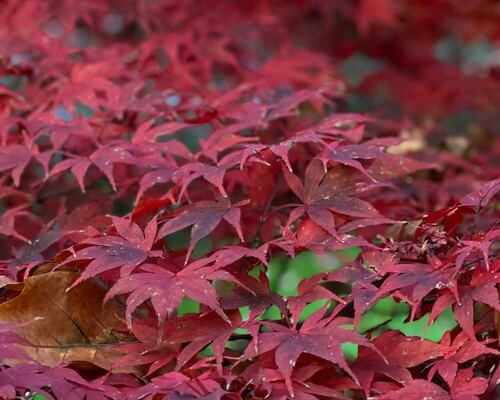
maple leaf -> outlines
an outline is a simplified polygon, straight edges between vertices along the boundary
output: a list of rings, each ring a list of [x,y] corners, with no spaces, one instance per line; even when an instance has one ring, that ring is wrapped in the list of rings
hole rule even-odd
[[[456,272],[460,270],[468,257],[476,252],[480,252],[484,260],[485,265],[487,270],[491,269],[490,268],[490,259],[489,252],[490,248],[495,240],[497,241],[500,236],[500,229],[494,229],[487,232],[484,236],[481,241],[469,240],[462,240],[461,243],[465,246],[457,251],[458,255],[455,262],[456,264]]]
[[[132,327],[132,314],[145,300],[150,300],[153,307],[157,314],[159,327],[161,327],[167,317],[178,307],[185,296],[204,304],[216,311],[224,320],[228,319],[220,307],[216,292],[209,279],[218,275],[209,275],[203,270],[195,270],[188,268],[183,269],[176,274],[158,265],[150,264],[143,264],[139,269],[139,271],[121,278],[112,286],[105,298],[105,302],[119,294],[130,293],[127,298],[126,316],[127,324]]]
[[[353,372],[357,377],[368,395],[376,373],[383,374],[402,384],[412,381],[412,376],[408,369],[441,356],[447,354],[448,349],[443,345],[419,338],[405,336],[400,333],[393,331],[387,331],[371,342],[386,358],[388,362],[384,362],[379,355],[369,348],[360,348],[358,356],[352,367]]]
[[[376,158],[367,170],[369,171],[370,175],[379,181],[383,181],[392,178],[403,177],[418,171],[428,169],[436,169],[441,166],[436,162],[430,162],[422,161],[408,157],[404,157],[399,155],[385,153],[384,157]]]
[[[225,392],[220,387],[219,383],[209,377],[206,373],[196,377],[192,378],[178,372],[170,372],[152,379],[151,383],[147,384],[136,390],[129,398],[132,400],[140,400],[146,398],[150,398],[159,394],[164,394],[173,399],[188,399],[221,400]]]
[[[17,231],[15,226],[17,218],[24,217],[33,218],[33,216],[30,212],[26,211],[27,206],[17,206],[19,207],[14,207],[8,210],[0,216],[0,234],[7,236],[11,236],[27,243],[31,243],[31,241]]]
[[[70,368],[60,367],[50,368],[39,365],[26,364],[0,370],[0,392],[2,397],[16,399],[16,389],[27,391],[41,395],[48,399],[56,400],[69,398],[74,399],[112,399],[119,395],[120,391],[99,378],[94,381],[89,382],[84,379],[76,372]]]
[[[248,306],[250,310],[248,320],[252,321],[266,310],[272,305],[276,305],[283,315],[287,316],[287,310],[286,305],[282,297],[270,291],[269,282],[264,272],[261,272],[258,280],[251,277],[245,273],[234,274],[238,282],[242,287],[237,288],[227,295],[221,301],[221,305],[222,309],[238,309],[242,307]]]
[[[219,270],[229,266],[243,259],[253,259],[257,260],[267,267],[269,266],[267,258],[270,246],[273,243],[265,243],[257,248],[251,248],[235,245],[228,246],[214,252],[209,256],[204,259],[195,261],[189,265],[193,268],[207,267],[210,264],[209,270],[214,271]],[[260,282],[265,285],[265,281]]]
[[[203,316],[188,316],[182,319],[182,326],[169,334],[167,338],[166,342],[170,344],[187,344],[177,355],[176,370],[180,370],[186,363],[208,345],[210,344],[216,360],[218,372],[222,375],[222,371],[223,355],[225,347],[231,336],[237,328],[244,328],[247,326],[242,322],[239,310],[231,313],[223,319],[213,313]],[[207,331],[205,325],[210,325],[211,329]],[[250,332],[255,330],[250,327]],[[255,331],[252,335],[256,335]]]
[[[322,274],[317,274],[310,278],[302,280],[299,284],[297,290],[299,295],[288,298],[287,303],[289,307],[294,328],[296,328],[299,321],[299,317],[301,313],[306,305],[319,300],[336,301],[341,303],[345,303],[343,299],[319,284],[323,277]]]
[[[492,339],[487,339],[483,342],[479,342],[479,341],[470,337],[467,332],[463,331],[458,334],[452,341],[450,333],[448,330],[443,337],[440,343],[446,347],[446,354],[443,359],[435,361],[429,371],[427,377],[428,381],[432,379],[437,371],[445,379],[456,374],[459,364],[465,363],[478,357],[483,354],[489,354],[496,355],[500,354],[498,350],[487,346],[488,343],[492,342]]]
[[[449,394],[439,386],[431,382],[420,379],[415,379],[407,386],[399,390],[390,392],[380,397],[381,400],[419,400],[426,398],[444,400],[451,400]]]
[[[367,143],[346,145],[339,147],[337,141],[326,146],[318,158],[325,164],[328,162],[336,162],[356,169],[367,176],[370,179],[376,182],[374,178],[369,173],[357,159],[370,160],[380,158],[384,156],[384,153],[380,146],[372,145]]]
[[[74,287],[85,280],[109,270],[119,268],[122,275],[128,275],[149,257],[161,255],[160,251],[152,251],[151,249],[157,237],[157,226],[156,217],[149,222],[143,232],[136,223],[117,217],[112,218],[115,229],[120,236],[114,235],[108,235],[87,239],[80,244],[89,246],[76,250],[72,250],[72,256],[67,257],[64,261],[58,264],[57,269],[75,261],[86,260],[92,260],[85,268],[80,277],[72,284],[70,288]]]
[[[190,244],[186,256],[186,264],[196,243],[215,229],[220,222],[223,219],[233,226],[242,242],[244,241],[240,225],[241,212],[240,207],[248,203],[248,201],[244,200],[238,203],[232,205],[226,198],[218,201],[201,201],[185,207],[181,209],[177,216],[167,221],[160,229],[158,233],[159,238],[181,230],[192,225]]]
[[[227,136],[234,133],[252,128],[264,128],[268,126],[270,122],[293,115],[297,107],[302,103],[318,98],[323,98],[324,87],[317,90],[309,89],[293,92],[289,94],[282,95],[278,98],[264,99],[255,98],[255,101],[244,102],[243,104],[238,104],[238,108],[226,112],[224,117],[234,122],[219,129],[213,132],[212,137],[217,138]]]
[[[136,196],[136,204],[140,200],[146,191],[154,186],[154,185],[167,183],[170,181],[173,174],[173,169],[167,168],[158,169],[144,174],[140,181],[139,185],[139,189]]]
[[[0,348],[2,352],[2,356],[5,364],[9,364],[9,361],[20,360],[29,360],[28,354],[24,351],[22,349],[20,345],[29,345],[28,341],[19,335],[15,333],[15,330],[23,326],[23,324],[0,323]],[[28,325],[33,321],[29,321],[24,325]],[[2,287],[4,284],[2,282]]]
[[[170,121],[160,124],[155,124],[156,119],[150,119],[139,126],[136,131],[132,139],[132,143],[153,142],[159,136],[171,135],[182,129],[186,128],[191,126],[191,124],[182,122]]]
[[[371,270],[367,268],[363,265],[359,263],[353,263],[350,265],[348,265],[328,273],[325,279],[327,281],[333,281],[345,283],[349,283],[356,282],[362,284],[369,284],[373,282],[378,276]]]
[[[460,202],[465,205],[474,206],[479,208],[484,207],[488,204],[491,200],[500,190],[500,178],[492,181],[487,182],[475,191],[461,198]]]
[[[234,277],[238,284],[250,292],[252,291],[251,287],[254,287],[255,282],[251,280],[248,271],[248,266],[255,266],[255,261],[261,262],[264,266],[269,267],[267,256],[271,243],[266,243],[255,249],[236,245],[225,247],[214,252],[210,255],[204,258],[192,262],[184,268],[191,270],[204,271],[217,274],[227,274]],[[266,281],[261,282],[264,286]]]
[[[454,274],[454,269],[450,266],[446,267],[421,264],[397,264],[388,266],[383,270],[383,274],[391,273],[377,292],[377,298],[384,298],[387,294],[397,291],[407,294],[407,298],[412,301],[412,310],[411,319],[414,316],[424,297],[429,294],[432,290],[448,287],[450,291],[456,293],[456,283],[453,278]]]
[[[345,137],[352,141],[356,142],[360,141],[363,135],[364,126],[357,123],[372,121],[370,118],[352,114],[337,114],[334,116],[323,119],[320,123],[310,128],[293,133],[292,136],[276,144],[267,145],[259,143],[246,145],[241,156],[240,167],[241,169],[249,158],[266,149],[268,149],[279,158],[282,159],[289,171],[292,172],[292,168],[288,155],[291,149],[298,143],[317,143],[325,147],[317,158],[325,163],[331,158],[358,169],[362,172],[369,176],[367,172],[360,163],[352,158],[365,158],[367,159],[376,158],[381,154],[381,150],[373,144],[369,152],[366,147],[354,145],[354,147],[344,146],[341,151],[337,154],[334,149],[339,143],[338,141],[339,137]],[[357,125],[353,129],[342,129],[342,125],[349,125]],[[354,149],[363,149],[356,153]]]
[[[274,57],[268,60],[261,70],[259,71],[259,75],[264,77],[266,81],[278,84],[283,82],[292,83],[299,85],[312,85],[315,87],[322,86],[327,81],[331,81],[330,73],[321,68],[319,69],[324,73],[320,74],[314,73],[315,69],[310,66],[322,66],[326,61],[322,54],[316,54],[309,51],[301,51],[294,58],[286,57]]]
[[[352,217],[374,219],[383,221],[384,219],[373,206],[367,202],[352,196],[366,190],[367,186],[357,175],[339,168],[332,168],[327,173],[319,161],[313,160],[309,164],[306,170],[304,184],[301,183],[298,177],[287,170],[283,170],[286,181],[292,190],[305,205],[298,207],[291,212],[288,222],[288,226],[305,212],[316,223],[328,232],[335,236],[335,223],[332,211]]]
[[[157,335],[152,342],[139,334],[137,336],[141,339],[141,343],[131,343],[120,347],[120,351],[127,354],[116,362],[113,366],[118,367],[129,365],[139,365],[150,364],[147,375],[150,375],[175,359],[176,363],[176,370],[181,370],[184,365],[210,343],[214,354],[218,371],[222,376],[222,365],[225,346],[236,328],[244,326],[240,315],[237,311],[229,314],[226,320],[222,319],[216,313],[207,313],[203,315],[195,315],[189,314],[182,317],[168,322],[163,330],[165,334],[160,342]],[[133,332],[138,332],[138,323],[133,326]],[[212,328],[208,331],[204,324],[209,324]]]
[[[80,117],[75,118],[70,121],[63,121],[57,117],[56,112],[47,114],[39,111],[30,115],[28,120],[23,122],[29,132],[35,132],[35,140],[39,140],[45,137],[49,138],[52,144],[52,150],[57,151],[64,151],[63,147],[71,143],[72,141],[85,139],[94,144],[98,145],[97,139],[91,126],[88,121]]]
[[[73,105],[75,98],[84,104],[87,104],[92,107],[99,107],[97,106],[107,107],[119,96],[120,90],[118,86],[114,85],[110,79],[117,73],[111,66],[103,62],[97,63],[74,64],[71,72],[69,76],[69,82],[62,82],[58,80],[52,83],[52,87],[60,86],[56,96],[56,101],[69,106]],[[97,95],[99,91],[105,93],[105,97]]]
[[[368,33],[371,26],[377,24],[381,24],[385,26],[394,28],[398,26],[399,22],[397,18],[399,10],[398,4],[391,0],[383,0],[379,2],[372,0],[362,0],[357,11],[356,21],[359,31],[365,35]]]
[[[286,2],[286,9],[271,2],[221,2],[143,1],[62,0],[28,1],[5,0],[1,7],[0,120],[0,315],[7,325],[0,326],[0,398],[33,397],[32,393],[55,399],[244,399],[305,400],[363,398],[434,398],[460,400],[494,397],[499,375],[497,341],[500,320],[498,243],[499,146],[495,136],[500,89],[492,47],[470,42],[476,36],[488,44],[498,42],[495,0],[440,2],[379,0]],[[369,327],[362,337],[356,332],[359,321],[381,299],[390,296],[411,307],[411,318],[431,310],[430,322],[450,307],[458,324],[438,344]],[[307,250],[337,259],[343,267],[300,281],[296,296],[285,298],[273,291],[274,257],[291,258]],[[171,242],[162,250],[161,237],[190,228],[190,244]],[[347,365],[339,346],[350,341],[360,345],[357,358]],[[194,247],[205,236],[213,250],[191,262]],[[303,321],[302,314],[320,300],[326,307]],[[383,118],[348,111],[353,109],[375,112]],[[185,313],[191,300],[198,311]],[[298,271],[281,271],[278,280]],[[54,369],[36,364],[50,361]]]
[[[77,180],[82,191],[85,192],[84,178],[89,168],[93,163],[106,177],[115,191],[117,190],[116,184],[113,175],[113,164],[118,163],[137,164],[137,159],[121,146],[104,146],[99,148],[88,157],[73,156],[58,163],[50,171],[49,176],[52,176],[68,169],[70,169]]]
[[[320,133],[328,134],[329,136],[337,138],[346,138],[349,142],[358,143],[363,139],[365,124],[370,123],[377,122],[377,119],[372,116],[354,113],[335,113],[322,119],[315,129]]]
[[[355,262],[337,270],[327,273],[323,280],[326,282],[337,282],[352,285],[350,294],[342,297],[342,301],[338,304],[334,311],[334,315],[339,315],[344,308],[352,302],[354,303],[354,315],[353,324],[356,329],[362,314],[375,304],[378,294],[376,287],[372,283],[377,279],[377,275],[372,271],[364,267],[361,263]]]
[[[318,400],[325,397],[334,400],[347,400],[348,398],[340,391],[325,385],[313,382],[314,374],[320,372],[323,368],[323,366],[312,364],[295,368],[292,375],[292,381],[294,389],[294,399],[303,400]],[[289,392],[281,375],[277,370],[269,368],[261,368],[259,377],[261,381],[260,387],[255,391],[258,393],[258,389],[265,392],[268,399],[277,400],[289,397]]]
[[[157,337],[155,341],[137,342],[128,343],[118,346],[116,350],[122,355],[112,364],[112,369],[117,371],[138,366],[147,366],[148,368],[145,375],[149,376],[165,366],[175,359],[177,349],[168,347],[162,344],[158,345]]]
[[[82,192],[85,192],[85,186],[84,181],[85,175],[91,163],[87,158],[81,157],[73,157],[64,160],[60,162],[49,171],[49,177],[57,174],[68,169],[70,169],[73,174],[77,180]]]
[[[481,377],[473,377],[473,372],[472,368],[466,368],[446,376],[444,378],[450,386],[450,393],[447,392],[434,383],[427,381],[418,379],[414,380],[406,387],[397,391],[381,396],[380,399],[389,400],[395,400],[404,399],[413,400],[421,399],[426,397],[447,400],[479,400],[481,395],[487,390],[488,386],[487,380]]]
[[[472,208],[465,206],[454,206],[452,207],[448,207],[426,214],[417,228],[414,235],[414,241],[416,241],[422,237],[425,233],[426,228],[442,223],[445,231],[450,235],[454,235],[462,222],[465,214],[472,213]]]
[[[352,281],[351,293],[349,295],[342,299],[342,303],[335,310],[335,314],[340,313],[343,308],[349,303],[353,302],[354,310],[354,316],[353,323],[355,328],[358,328],[359,321],[364,313],[374,306],[379,297],[378,288],[374,285],[370,283],[364,282],[359,283],[355,281]]]
[[[205,139],[200,139],[200,144],[203,150],[205,156],[212,160],[212,161],[216,162],[219,154],[225,152],[229,149],[238,145],[250,142],[254,142],[258,139],[254,137],[246,137],[237,135],[233,133],[226,134],[222,128],[221,131],[216,131],[211,135]]]
[[[0,147],[0,173],[10,170],[10,174],[14,182],[14,186],[20,186],[21,176],[34,155],[38,159],[43,159],[44,153],[40,154],[38,148],[35,144],[29,143],[28,145],[14,144]]]
[[[450,288],[444,288],[445,292],[434,302],[430,315],[429,324],[448,307],[454,304],[454,314],[457,321],[462,328],[471,338],[475,340],[474,325],[474,302],[478,302],[486,304],[496,310],[500,310],[500,305],[499,294],[496,286],[500,280],[500,276],[496,273],[476,270],[468,285],[459,285],[455,290],[451,291]]]
[[[378,351],[366,338],[355,332],[339,327],[349,323],[345,318],[322,318],[325,310],[320,309],[307,319],[303,323],[299,330],[289,328],[274,322],[263,321],[259,323],[266,327],[271,328],[273,332],[264,332],[259,334],[257,349],[259,355],[274,350],[276,365],[284,377],[288,391],[293,396],[293,387],[291,379],[291,374],[297,360],[302,353],[308,353],[338,365],[344,370],[356,381],[358,381],[345,359],[341,349],[341,343],[348,342],[371,348]],[[250,345],[250,351],[246,353],[247,358],[254,351]]]
[[[452,399],[461,399],[465,398],[476,399],[480,398],[477,396],[484,394],[488,386],[487,380],[482,377],[473,377],[473,367],[463,369],[459,370],[454,374],[444,377],[447,381],[451,389],[450,392]]]
[[[187,188],[193,181],[202,176],[207,181],[215,186],[223,197],[228,197],[223,185],[223,181],[227,170],[237,165],[240,159],[237,154],[230,154],[215,165],[209,165],[198,162],[190,163],[186,164],[175,172],[174,180],[182,182],[181,189],[179,195],[179,200],[184,195]]]

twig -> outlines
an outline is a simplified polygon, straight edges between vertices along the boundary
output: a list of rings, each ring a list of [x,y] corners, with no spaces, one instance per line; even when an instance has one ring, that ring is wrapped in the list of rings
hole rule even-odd
[[[258,225],[254,235],[253,236],[250,242],[251,242],[254,247],[256,245],[256,241],[260,230],[264,222],[267,217],[270,210],[270,207],[272,203],[276,194],[277,189],[277,185],[275,185],[274,184],[272,193],[267,202],[263,212],[260,217]],[[277,176],[276,180],[277,182],[281,174],[281,172]]]

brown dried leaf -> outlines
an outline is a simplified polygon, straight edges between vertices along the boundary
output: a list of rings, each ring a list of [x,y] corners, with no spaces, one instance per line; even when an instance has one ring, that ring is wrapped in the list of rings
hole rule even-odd
[[[65,290],[80,276],[76,272],[66,271],[55,271],[29,277],[25,282],[21,293],[14,298],[0,305],[0,323],[29,323],[17,329],[16,333],[30,342],[33,346],[22,346],[28,355],[44,365],[53,366],[66,362],[89,362],[101,368],[109,369],[112,363],[121,354],[115,349],[126,340],[126,336],[116,331],[123,331],[125,326],[122,321],[123,309],[117,301],[102,302],[107,291],[94,280],[85,281],[70,291]]]
[[[6,276],[1,275],[0,278],[0,288],[2,288],[9,285],[16,284],[17,282],[11,279]]]

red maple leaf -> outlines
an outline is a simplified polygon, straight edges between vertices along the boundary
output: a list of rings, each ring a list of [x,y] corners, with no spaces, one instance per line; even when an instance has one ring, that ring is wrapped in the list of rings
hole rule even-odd
[[[184,207],[179,211],[177,216],[167,221],[160,229],[158,233],[158,237],[162,237],[178,231],[193,225],[191,232],[191,239],[186,257],[186,264],[190,256],[194,247],[198,241],[214,230],[223,219],[233,226],[242,242],[244,240],[240,225],[241,212],[239,207],[248,203],[246,200],[232,205],[227,199],[222,199],[218,201],[201,201]]]
[[[157,225],[156,218],[153,218],[147,225],[143,231],[136,223],[117,217],[113,217],[113,221],[114,227],[119,235],[106,235],[88,239],[81,242],[85,247],[70,251],[73,253],[57,266],[58,268],[76,261],[92,260],[86,267],[79,278],[70,286],[73,287],[85,280],[109,270],[120,268],[121,274],[127,276],[136,268],[150,257],[161,255],[161,251],[151,250],[157,237]]]
[[[340,168],[333,168],[326,172],[320,161],[312,160],[305,171],[304,185],[298,177],[287,170],[283,169],[287,183],[304,205],[295,208],[291,213],[288,222],[288,226],[305,213],[315,222],[329,233],[335,236],[335,221],[332,212],[343,214],[353,217],[359,218],[374,219],[384,223],[385,220],[371,204],[354,196],[367,190],[370,185],[361,179],[357,173]]]
[[[341,347],[342,343],[348,342],[371,348],[378,352],[371,342],[356,332],[339,327],[351,323],[346,318],[323,318],[325,310],[320,309],[307,319],[298,330],[284,326],[274,322],[262,321],[261,325],[272,329],[272,332],[263,332],[259,334],[257,349],[258,354],[263,354],[270,351],[274,351],[276,365],[284,377],[288,391],[293,396],[294,391],[291,378],[292,371],[301,354],[308,353],[330,362],[338,365],[344,370],[356,381],[358,381],[344,357]],[[245,356],[250,357],[255,350],[250,345]]]

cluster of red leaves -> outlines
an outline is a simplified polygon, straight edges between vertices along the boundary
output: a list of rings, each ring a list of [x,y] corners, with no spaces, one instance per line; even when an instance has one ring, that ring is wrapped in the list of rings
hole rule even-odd
[[[496,310],[500,312],[499,210],[498,141],[483,145],[492,128],[491,106],[498,105],[498,65],[481,65],[465,71],[451,62],[436,61],[431,51],[448,31],[464,40],[483,35],[495,43],[499,38],[497,1],[479,0],[468,2],[411,0],[400,2],[388,0],[267,2],[193,1],[4,1],[0,14],[2,51],[0,55],[0,284],[2,288],[0,310],[0,397],[10,399],[36,392],[55,399],[367,399],[430,399],[473,400],[494,390],[500,377]],[[451,306],[458,325],[437,343],[393,331],[357,333],[356,328],[362,314],[388,295],[411,306],[411,319],[430,313],[430,323]],[[293,257],[304,250],[325,253],[352,247],[362,249],[357,260],[335,271],[316,275],[300,283],[297,296],[285,298],[271,291],[266,272],[271,256]],[[386,117],[350,112],[344,83],[335,72],[339,63],[360,50],[387,63],[355,90],[367,97],[385,84],[392,100],[405,114]],[[483,123],[473,131],[483,142],[469,142],[470,150],[458,152],[448,146],[445,117],[466,107],[479,111]],[[176,311],[187,297],[199,303],[199,312],[182,315]],[[305,306],[322,299],[326,305],[304,320],[300,318]],[[360,352],[354,361],[345,359],[342,344],[357,343]],[[66,331],[47,310],[64,310]],[[282,318],[268,321],[262,314],[275,305]],[[197,244],[208,237],[211,249],[197,255]],[[189,242],[184,245],[176,233],[188,230]],[[94,295],[107,311],[96,309]]]

